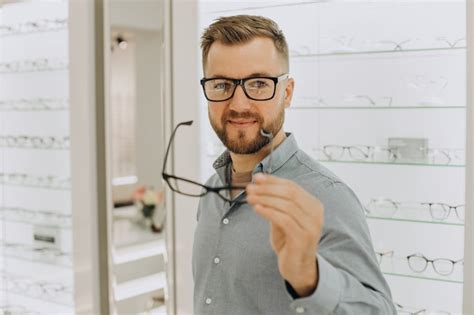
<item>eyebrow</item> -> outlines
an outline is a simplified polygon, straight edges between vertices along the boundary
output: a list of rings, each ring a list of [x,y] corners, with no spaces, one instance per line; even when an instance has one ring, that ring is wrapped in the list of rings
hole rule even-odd
[[[247,78],[256,77],[273,77],[271,74],[262,72],[255,72],[257,73],[253,73],[247,76],[243,77],[243,79]],[[222,75],[216,74],[218,75],[215,75],[208,77],[209,79],[220,78],[233,79],[237,79],[235,78],[231,78],[224,75]]]

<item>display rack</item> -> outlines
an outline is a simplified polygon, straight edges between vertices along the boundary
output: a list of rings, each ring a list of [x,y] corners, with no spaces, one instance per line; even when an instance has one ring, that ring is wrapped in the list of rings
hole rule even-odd
[[[456,217],[452,208],[446,217],[433,217],[428,209],[418,206],[428,201],[458,206],[465,203],[466,75],[466,2],[462,1],[421,3],[395,0],[386,2],[363,1],[352,2],[340,1],[278,2],[274,3],[258,2],[254,4],[229,1],[217,4],[201,0],[200,29],[205,29],[216,17],[239,14],[261,15],[274,19],[285,33],[290,48],[290,73],[295,79],[295,94],[291,105],[286,114],[285,130],[293,133],[302,149],[332,171],[352,188],[365,207],[374,198],[386,198],[410,203],[400,206],[392,213],[381,211],[365,212],[376,252],[394,252],[390,257],[383,257],[380,266],[391,288],[394,300],[401,305],[399,309],[448,311],[452,314],[462,314],[463,270],[470,267],[459,263],[452,274],[445,276],[436,274],[430,264],[424,272],[415,272],[409,268],[406,256],[418,252],[430,257],[460,260],[464,257],[464,221]],[[212,163],[224,148],[207,124],[207,108],[203,105],[201,109],[201,137],[203,141],[202,181],[213,174]],[[325,146],[340,146],[346,148],[342,155],[336,158],[324,151]],[[347,147],[371,147],[361,156],[347,152]],[[403,138],[405,148],[395,145],[391,138]],[[207,104],[203,97],[200,104]]]
[[[72,256],[70,160],[69,145],[69,77],[68,2],[56,2],[12,2],[0,5],[0,109],[0,243],[0,267],[1,273],[0,312],[7,314],[34,312],[43,313],[74,313],[73,261]]]

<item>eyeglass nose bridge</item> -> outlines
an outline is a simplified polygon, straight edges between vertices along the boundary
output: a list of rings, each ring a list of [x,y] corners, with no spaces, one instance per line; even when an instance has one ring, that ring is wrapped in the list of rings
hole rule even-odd
[[[244,78],[242,79],[233,79],[231,80],[234,85],[233,91],[231,97],[229,98],[233,98],[237,89],[238,85],[239,86],[243,89],[242,90],[247,98],[251,99],[251,98],[248,94],[245,87],[245,82],[248,80]]]

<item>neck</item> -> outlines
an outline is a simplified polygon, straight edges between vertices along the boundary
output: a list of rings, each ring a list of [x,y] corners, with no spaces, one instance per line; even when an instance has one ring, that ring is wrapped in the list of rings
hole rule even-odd
[[[271,148],[269,143],[256,153],[252,154],[237,154],[230,151],[231,160],[232,158],[233,169],[237,172],[249,172],[253,170],[257,164],[265,158],[270,152]],[[274,150],[279,145],[286,139],[286,135],[282,128],[273,138],[273,144]]]

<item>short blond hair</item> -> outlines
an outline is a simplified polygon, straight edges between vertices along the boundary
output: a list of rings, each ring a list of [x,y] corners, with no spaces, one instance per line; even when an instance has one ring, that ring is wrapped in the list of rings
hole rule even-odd
[[[288,46],[284,35],[277,23],[270,19],[262,16],[244,15],[237,15],[235,16],[221,17],[215,20],[209,27],[205,29],[201,37],[202,61],[203,68],[205,67],[209,51],[212,44],[216,41],[226,45],[242,44],[246,43],[257,37],[263,37],[272,39],[277,50],[281,56],[284,63],[285,71],[289,72],[289,65]]]

